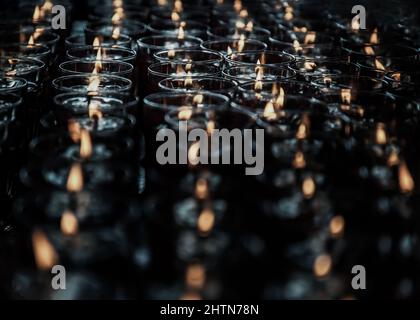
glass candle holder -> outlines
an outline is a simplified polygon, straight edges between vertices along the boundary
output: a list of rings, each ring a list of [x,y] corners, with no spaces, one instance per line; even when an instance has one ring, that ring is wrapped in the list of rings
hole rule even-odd
[[[27,92],[28,88],[28,83],[25,79],[17,77],[1,77],[0,80],[0,93],[15,93],[20,95],[24,95]]]
[[[145,36],[147,29],[146,25],[142,23],[137,21],[133,21],[126,19],[120,23],[116,24],[112,24],[111,22],[106,22],[102,21],[89,23],[85,29],[85,36],[88,42],[88,43],[92,43],[97,35],[110,35],[115,34],[115,30],[118,28],[118,33],[127,35],[133,39],[136,40],[144,36]],[[118,40],[118,37],[114,38]]]
[[[146,92],[151,93],[160,90],[158,85],[160,81],[169,78],[188,76],[190,77],[220,75],[220,68],[210,64],[193,63],[177,62],[161,62],[150,65],[148,69],[148,81],[146,87]]]
[[[221,68],[223,61],[223,56],[219,53],[211,50],[189,49],[179,49],[175,50],[166,50],[157,52],[153,55],[155,59],[160,62],[186,62],[204,64],[208,64],[216,66]]]
[[[24,58],[0,58],[0,75],[8,77],[17,77],[24,78],[31,86],[35,86],[40,84],[43,79],[43,72],[45,69],[45,65],[42,61],[34,59]]]
[[[70,161],[63,159],[53,159],[39,163],[32,163],[20,171],[20,179],[24,186],[30,189],[47,190],[61,190],[76,193],[89,190],[105,191],[116,190],[129,193],[136,189],[135,184],[136,178],[136,174],[133,170],[132,166],[124,162],[99,162],[85,161],[81,163]],[[76,173],[81,180],[77,180],[78,186],[68,185],[69,180],[71,181]]]
[[[52,81],[52,87],[55,94],[63,93],[68,92],[77,92],[88,93],[114,91],[129,92],[133,89],[131,80],[117,76],[109,75],[99,75],[77,74],[78,75],[62,76],[57,78]],[[92,83],[95,84],[95,88],[92,87]]]
[[[255,66],[258,62],[262,65],[284,66],[290,66],[295,59],[292,55],[287,54],[273,51],[266,51],[262,52],[254,51],[246,51],[248,52],[234,53],[227,55],[225,59],[228,67],[233,66],[251,65]]]
[[[39,60],[48,65],[51,51],[48,47],[40,44],[34,44],[30,45],[26,44],[16,43],[14,44],[10,44],[6,45],[4,44],[0,44],[0,51],[2,54],[1,56],[9,57],[22,58],[31,58]]]
[[[292,43],[296,41],[300,44],[306,45],[309,44],[334,44],[336,40],[332,36],[318,32],[314,31],[309,31],[305,29],[294,28],[293,30],[287,29],[283,30],[280,34],[272,35],[271,40],[285,43]]]
[[[385,79],[390,83],[392,92],[399,95],[416,97],[416,100],[420,98],[419,90],[420,86],[420,71],[415,70],[411,71],[407,70],[408,71],[398,71],[387,73]]]
[[[133,155],[134,145],[134,141],[127,137],[125,139],[115,136],[114,137],[108,136],[104,137],[89,133],[88,140],[84,140],[85,135],[76,137],[74,133],[69,133],[51,134],[35,139],[30,143],[29,148],[34,161],[44,161],[50,159],[65,159],[71,161],[93,161],[128,160]],[[87,142],[89,145],[89,150],[84,150]]]
[[[104,115],[113,114],[129,114],[138,117],[138,100],[129,94],[120,92],[108,91],[104,93],[99,92],[98,94],[90,95],[87,93],[65,93],[57,95],[53,98],[53,106],[51,111],[57,114],[63,113],[67,115],[66,119],[80,115],[85,115],[89,113],[89,107],[99,111]]]
[[[350,89],[352,95],[356,92],[365,91],[384,92],[389,86],[388,82],[384,81],[384,80],[361,76],[360,77],[345,75],[329,75],[317,77],[312,80],[312,84],[318,88],[324,93],[341,92],[342,89]]]
[[[95,38],[97,37],[101,46],[106,47],[110,47],[114,46],[121,47],[128,49],[131,49],[132,43],[132,38],[127,35],[123,34],[119,34],[118,38],[112,37],[112,35],[97,34]],[[84,46],[93,44],[93,42],[89,43],[84,34],[79,34],[70,36],[65,39],[65,46],[66,50],[72,49],[72,48]]]
[[[284,49],[283,52],[288,53],[293,55],[297,58],[316,58],[320,59],[324,58],[335,58],[341,56],[342,49],[339,47],[332,44],[303,44],[293,43],[292,47]]]
[[[236,81],[241,84],[246,82],[258,80],[280,80],[291,79],[296,76],[296,72],[286,67],[270,66],[266,65],[262,66],[254,66],[248,65],[246,66],[236,66],[228,68],[222,71],[223,76],[229,79]]]
[[[304,82],[291,80],[279,81],[264,80],[262,81],[252,81],[244,83],[239,86],[238,85],[237,100],[244,99],[244,101],[257,99],[268,101],[271,99],[277,99],[282,93],[290,95],[302,95],[306,97],[310,97],[316,94],[316,89],[311,84]]]
[[[290,67],[298,72],[297,79],[310,82],[313,78],[321,76],[332,75],[345,75],[356,76],[356,77],[360,75],[360,68],[358,65],[338,59],[326,58],[328,59],[306,58],[302,58],[292,63]]]
[[[210,18],[210,12],[202,10],[204,8],[199,8],[195,9],[191,9],[187,11],[185,10],[181,12],[177,12],[180,21],[195,21],[203,23],[207,23]],[[150,14],[150,18],[151,22],[158,20],[172,20],[173,14],[172,9],[157,7],[152,7]]]
[[[281,105],[276,103],[272,95],[271,97],[267,96],[260,98],[244,95],[231,103],[232,107],[247,111],[252,114],[256,114],[263,118],[269,120],[272,118],[275,122],[281,115],[281,111],[285,109],[294,110],[295,113],[299,112],[300,114],[306,111],[316,110],[319,112],[326,112],[327,111],[325,103],[317,99],[298,96],[287,94],[289,95],[284,95]],[[286,117],[285,119],[287,123]]]
[[[201,44],[201,48],[216,51],[226,56],[230,51],[233,53],[237,52],[254,51],[261,52],[267,49],[267,45],[263,42],[252,39],[246,39],[240,42],[240,40],[224,39],[226,40],[221,40],[207,41]]]
[[[174,36],[178,36],[180,26],[182,26],[185,35],[197,37],[201,39],[206,39],[207,35],[207,26],[197,21],[184,21],[162,20],[154,20],[148,26],[149,33]]]
[[[124,1],[121,7],[115,7],[110,4],[108,5],[96,5],[94,4],[90,6],[90,10],[88,12],[88,20],[93,22],[104,21],[112,22],[112,19],[118,11],[117,12],[118,8],[122,8],[122,22],[126,19],[130,21],[136,21],[147,22],[150,14],[150,7],[143,4],[139,4],[138,2],[130,3]],[[114,21],[116,20],[114,17]]]
[[[207,31],[207,35],[209,40],[223,40],[228,39],[239,40],[242,36],[246,39],[251,39],[258,40],[262,42],[267,43],[271,35],[270,31],[264,28],[258,27],[253,27],[252,31],[243,30],[239,30],[234,27],[216,27]]]
[[[236,90],[238,84],[234,81],[218,77],[206,76],[199,76],[187,77],[179,77],[164,79],[159,82],[159,88],[163,90],[170,91],[182,92],[197,91],[208,91],[216,93],[225,95],[232,98],[235,94]]]
[[[129,63],[121,61],[107,61],[97,60],[93,61],[77,60],[62,62],[59,66],[60,73],[63,75],[80,74],[91,74],[99,64],[99,74],[112,75],[123,77],[129,79],[134,80],[134,73],[133,71],[134,67]]]
[[[38,44],[46,46],[50,49],[53,54],[56,52],[57,46],[60,39],[59,35],[53,32],[41,28],[37,28],[33,30],[27,29],[23,31],[5,32],[0,32],[0,43],[28,43],[32,36],[32,40],[34,44]]]
[[[106,47],[87,45],[88,46],[77,47],[67,50],[66,55],[69,60],[85,60],[92,61],[97,60],[98,55],[98,51],[101,50],[100,54],[102,58],[106,57],[106,60],[110,60],[121,61],[129,63],[135,66],[136,56],[136,52],[133,50],[120,47]]]
[[[419,52],[414,48],[404,46],[400,45],[366,44],[364,45],[356,46],[348,48],[344,47],[342,49],[342,56],[352,62],[363,62],[374,57],[381,60],[386,59],[401,58],[409,60],[419,60]]]
[[[169,111],[178,109],[182,107],[205,108],[225,108],[228,106],[229,98],[223,95],[209,92],[198,91],[196,92],[181,93],[175,92],[163,92],[149,95],[144,100],[144,121],[146,130],[150,130],[158,125],[163,123],[165,114]]]

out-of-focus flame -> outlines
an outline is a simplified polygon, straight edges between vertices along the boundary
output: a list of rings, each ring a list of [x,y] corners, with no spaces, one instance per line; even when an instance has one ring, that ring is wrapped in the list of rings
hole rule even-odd
[[[318,256],[315,260],[313,267],[313,272],[316,277],[321,278],[326,276],[331,272],[332,264],[332,260],[329,254],[323,254]]]
[[[115,41],[119,39],[121,32],[120,27],[116,26],[118,27],[113,28],[112,37]]]
[[[243,33],[240,37],[239,42],[238,40],[237,50],[239,53],[243,52],[245,45],[246,38],[244,34]]]
[[[314,62],[306,61],[305,60],[304,65],[305,70],[310,71],[314,70],[316,67],[316,63]]]
[[[414,181],[406,164],[405,161],[401,161],[399,165],[398,176],[399,174],[399,181],[400,191],[403,193],[408,193],[414,190],[415,185]]]
[[[174,11],[178,12],[182,12],[183,10],[183,4],[181,0],[175,0],[174,5]]]
[[[304,155],[301,151],[297,151],[294,157],[293,163],[292,163],[294,168],[299,169],[301,169],[305,167],[306,165],[306,161]]]
[[[92,140],[89,131],[85,129],[81,129],[80,142],[80,154],[81,158],[86,159],[92,156]]]
[[[206,271],[204,267],[201,263],[195,263],[188,266],[186,271],[185,278],[185,282],[188,287],[192,289],[199,290],[203,288],[206,280]]]
[[[349,89],[341,89],[341,99],[342,103],[346,105],[350,105],[351,103],[351,90]]]
[[[302,50],[302,48],[298,40],[294,39],[296,40],[294,40],[292,45],[296,53],[297,52],[298,52]]]
[[[291,21],[293,18],[294,17],[293,12],[293,8],[290,6],[286,6],[285,9],[284,20],[289,21]]]
[[[387,140],[386,127],[384,123],[379,123],[376,125],[375,136],[375,140],[376,144],[383,145],[387,143]]]
[[[353,19],[351,25],[351,29],[354,31],[359,31],[360,29],[360,23],[359,19]]]
[[[186,109],[181,109],[178,113],[178,119],[181,120],[185,121],[190,120],[190,119],[192,115],[192,109],[188,108],[184,108]]]
[[[68,236],[73,236],[77,234],[79,226],[78,227],[78,222],[77,218],[74,214],[74,213],[69,210],[66,210],[62,215],[60,223],[60,228],[63,235]]]
[[[58,263],[58,255],[55,249],[43,231],[36,229],[32,235],[32,243],[35,261],[38,269],[47,271],[51,270],[52,267]]]
[[[209,208],[205,208],[200,214],[197,220],[197,228],[200,234],[204,235],[208,235],[212,230],[214,226],[215,220],[215,216],[214,211]]]
[[[302,192],[305,198],[308,199],[312,198],[314,195],[316,190],[316,186],[315,182],[312,177],[306,177],[303,182],[302,185]]]
[[[375,54],[374,49],[370,46],[365,46],[363,50],[364,50],[365,54],[368,55],[374,56]]]
[[[169,51],[168,49],[168,54],[167,54],[169,59],[171,59],[175,57],[176,53],[174,49],[170,49]]]
[[[28,44],[28,47],[33,46],[35,43],[33,35],[30,36],[27,46]]]
[[[246,25],[245,30],[248,32],[252,32],[254,27],[254,25],[252,21],[249,21]]]
[[[101,44],[100,38],[97,36],[94,38],[93,45],[93,47],[99,47]]]
[[[68,177],[66,186],[68,191],[71,192],[79,192],[83,190],[83,183],[84,185],[83,178],[83,173],[81,165],[78,163],[74,163],[71,168]]]
[[[233,52],[230,46],[228,46],[227,49],[227,55],[229,55],[233,53]]]
[[[177,37],[179,40],[183,40],[185,37],[185,32],[183,27],[181,26],[183,25],[181,25],[178,30],[178,34]]]
[[[200,143],[197,141],[198,142],[193,142],[190,146],[188,150],[188,157],[190,164],[194,165],[198,162],[199,156],[200,147]]]
[[[33,23],[37,23],[40,19],[40,8],[39,6],[35,6],[34,12],[33,14],[32,21]]]
[[[277,115],[275,111],[274,106],[272,101],[268,101],[264,109],[263,116],[266,119],[272,121],[277,119]]]
[[[81,127],[79,123],[73,119],[70,119],[68,123],[68,129],[70,137],[71,138],[73,142],[77,143],[80,141],[81,131]]]
[[[374,64],[375,62],[375,68],[379,70],[385,71],[386,69],[384,65],[382,63],[378,58],[375,58]]]
[[[194,96],[193,99],[193,104],[195,105],[199,105],[203,103],[204,97],[202,94],[198,94]]]
[[[394,148],[389,155],[387,162],[388,166],[390,166],[390,167],[398,165],[400,161],[399,158],[397,151]]]
[[[338,215],[334,217],[333,217],[330,222],[329,225],[329,231],[332,237],[335,238],[339,238],[344,232],[345,225],[345,221],[344,217]]]
[[[181,18],[178,12],[174,11],[172,11],[171,15],[171,19],[173,22],[177,22],[180,21]]]
[[[88,109],[89,118],[98,120],[102,118],[103,116],[103,115],[100,109],[100,103],[97,101],[93,100],[89,102]]]
[[[276,108],[277,109],[283,108],[285,99],[285,94],[284,89],[280,86],[279,94],[278,94],[276,99],[275,100],[274,105]]]
[[[369,39],[370,44],[379,44],[378,34],[378,30],[379,29],[375,28],[370,37],[370,41]]]
[[[316,32],[311,31],[307,33],[306,34],[304,40],[304,44],[314,44],[316,40]]]
[[[187,75],[184,81],[184,87],[188,88],[193,86],[193,80],[191,75],[193,74],[189,71],[188,73],[187,71]]]
[[[310,130],[310,121],[308,116],[305,112],[302,116],[302,119],[298,127],[296,134],[296,138],[302,140],[302,139],[306,139],[308,137]]]
[[[195,190],[195,197],[200,200],[203,200],[208,198],[209,196],[209,192],[208,183],[207,179],[203,178],[199,178],[196,183]]]

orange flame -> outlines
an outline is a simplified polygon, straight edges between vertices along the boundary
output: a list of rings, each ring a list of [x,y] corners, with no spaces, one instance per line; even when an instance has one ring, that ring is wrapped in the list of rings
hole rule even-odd
[[[38,269],[45,270],[50,270],[54,265],[58,263],[58,255],[55,249],[43,231],[36,229],[32,235],[32,243],[34,254],[36,264]]]
[[[84,189],[83,188],[83,183],[84,185],[83,178],[83,174],[81,165],[78,163],[74,163],[71,168],[69,174],[67,182],[67,190],[71,192],[79,192]]]
[[[63,213],[60,223],[61,232],[66,236],[73,236],[77,234],[78,232],[78,222],[77,218],[74,214],[74,213],[69,210],[68,210]]]

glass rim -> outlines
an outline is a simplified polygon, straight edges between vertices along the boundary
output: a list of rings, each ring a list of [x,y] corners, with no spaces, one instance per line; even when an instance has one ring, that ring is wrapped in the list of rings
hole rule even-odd
[[[196,95],[200,95],[209,97],[219,99],[222,105],[213,104],[207,105],[205,103],[207,109],[210,106],[221,107],[227,107],[230,100],[227,96],[220,94],[208,91],[202,90],[196,90],[198,91],[182,92],[170,92],[172,91],[154,93],[147,96],[143,99],[144,105],[150,107],[157,109],[178,109],[182,107],[189,107],[186,105],[172,105],[164,104],[159,102],[153,101],[154,99],[158,100],[158,99],[162,100],[166,98],[174,98],[193,97]]]
[[[203,40],[198,37],[193,36],[185,35],[183,39],[178,39],[176,35],[153,35],[151,36],[146,36],[139,39],[136,42],[139,47],[157,50],[163,50],[167,49],[166,47],[162,46],[155,45],[144,42],[145,40],[156,39],[167,39],[179,41],[180,40],[192,40],[197,41],[197,46],[200,46],[203,42]],[[182,47],[182,46],[179,48],[192,48],[196,46],[194,45],[192,46]]]
[[[284,66],[290,63],[292,63],[296,61],[296,57],[288,53],[278,51],[268,50],[261,51],[255,50],[249,50],[251,51],[236,52],[232,52],[232,53],[225,56],[225,61],[233,65],[257,65],[257,62],[246,62],[230,59],[234,55],[238,56],[242,56],[254,54],[267,54],[287,57],[291,60],[278,63],[271,63],[259,64],[262,66]]]
[[[57,83],[60,81],[71,79],[87,79],[91,77],[92,77],[92,75],[90,74],[74,74],[70,75],[66,75],[58,77],[52,80],[51,85],[57,90],[63,90],[69,92],[86,92],[88,91],[76,90],[72,89],[72,87],[60,87]],[[98,74],[94,76],[97,77],[104,79],[108,79],[120,81],[121,83],[125,83],[126,84],[119,89],[117,90],[128,91],[132,88],[132,81],[129,79],[119,76],[115,75],[103,74]],[[108,92],[105,88],[105,91],[103,88],[99,87],[97,91],[98,92]]]
[[[1,80],[13,81],[17,81],[19,82],[17,87],[10,87],[4,88],[0,87],[0,94],[3,93],[13,93],[17,91],[25,89],[28,85],[28,81],[26,79],[19,77],[12,77],[8,76],[10,77],[2,77]]]
[[[175,62],[165,61],[167,62],[158,62],[151,64],[148,68],[148,74],[155,76],[166,78],[170,78],[177,77],[175,74],[175,76],[171,76],[167,73],[163,73],[152,69],[155,67],[158,66],[163,66],[168,65],[166,66],[181,65],[186,65],[190,64],[193,66],[199,66],[207,68],[214,74],[214,72],[219,71],[218,67],[211,64],[204,63],[184,62],[179,61]],[[191,76],[194,76],[194,72],[191,72]],[[215,70],[210,70],[210,69],[214,69]]]
[[[236,88],[238,87],[238,83],[232,79],[222,78],[224,77],[211,76],[207,76],[193,75],[191,76],[190,76],[169,77],[165,79],[160,80],[158,84],[159,88],[166,90],[173,91],[180,90],[189,92],[193,91],[197,91],[197,90],[185,88],[171,88],[164,85],[165,82],[171,81],[175,81],[177,80],[182,81],[186,79],[191,79],[192,81],[197,80],[210,80],[228,83],[232,85],[232,86]],[[213,92],[218,90],[212,90],[204,89],[204,91],[208,91]],[[224,89],[219,89],[219,90],[223,90]]]
[[[37,68],[35,69],[38,71],[43,69],[46,65],[44,62],[38,59],[30,57],[18,57],[2,56],[1,58],[0,56],[0,61],[3,60],[10,60],[10,59],[22,61],[34,62],[36,64],[32,65]],[[20,74],[25,74],[25,75],[30,73],[34,71],[33,70],[29,70],[19,73]]]
[[[113,47],[103,46],[84,45],[82,46],[77,46],[70,48],[66,50],[66,57],[72,60],[86,60],[90,61],[87,58],[79,57],[70,54],[71,51],[76,51],[89,50],[96,51],[100,48],[106,49],[108,51],[120,52],[124,52],[127,53],[127,56],[117,59],[107,59],[109,60],[120,61],[124,61],[136,58],[136,54],[135,50],[126,48],[121,46],[111,46]]]
[[[73,60],[65,61],[59,64],[59,68],[60,72],[65,72],[71,74],[92,74],[88,72],[80,72],[72,70],[66,69],[63,67],[66,65],[76,64],[78,63],[87,65],[90,64],[95,65],[95,63],[99,62],[103,65],[106,64],[110,65],[114,64],[116,65],[125,66],[126,70],[119,71],[115,72],[98,72],[98,74],[111,75],[122,75],[120,74],[126,75],[131,73],[135,70],[134,69],[133,65],[129,63],[124,61],[114,60],[86,60],[81,59],[77,60]]]
[[[189,48],[184,49],[180,48],[181,49],[167,49],[156,52],[152,56],[157,60],[161,62],[171,62],[169,61],[178,62],[183,62],[182,60],[174,59],[167,58],[169,52],[174,52],[176,56],[177,51],[178,52],[182,52],[201,53],[217,56],[218,59],[195,60],[191,61],[194,63],[212,63],[216,61],[218,61],[223,62],[224,58],[222,54],[214,50],[208,49],[199,49],[201,48],[187,49]],[[159,55],[161,54],[165,54],[166,58],[164,57],[160,57]]]

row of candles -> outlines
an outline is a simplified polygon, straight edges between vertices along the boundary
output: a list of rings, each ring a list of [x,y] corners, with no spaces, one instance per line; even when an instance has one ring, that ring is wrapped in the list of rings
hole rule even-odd
[[[11,278],[6,289],[11,296],[21,298],[183,298],[188,299],[236,297],[292,298],[345,298],[364,297],[350,288],[351,266],[361,264],[378,273],[367,296],[414,297],[419,285],[414,271],[419,262],[415,254],[417,217],[416,168],[419,102],[419,43],[406,24],[403,30],[388,30],[388,24],[378,23],[364,31],[357,22],[328,13],[328,8],[319,5],[322,18],[310,16],[318,1],[265,0],[261,1],[166,1],[115,0],[105,4],[89,0],[85,25],[73,24],[73,32],[49,28],[54,3],[66,6],[68,24],[78,11],[65,1],[46,1],[35,4],[18,4],[20,17],[5,22],[10,28],[0,34],[0,113],[1,202],[7,210],[0,216],[6,261],[11,261],[0,277]],[[196,142],[188,143],[186,153],[190,156],[188,165],[162,166],[156,163],[156,132],[162,128],[179,129],[179,121],[188,121],[189,128],[204,128],[211,139],[213,129],[265,129],[265,170],[260,176],[246,176],[237,165],[204,165],[191,160],[198,156]],[[70,292],[51,289],[49,270],[57,263],[68,268]],[[396,264],[402,265],[391,284],[382,283],[384,270],[392,270]]]

